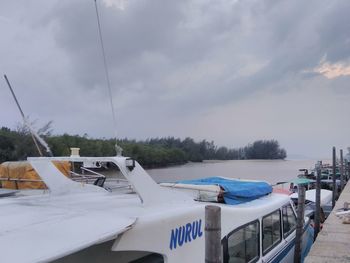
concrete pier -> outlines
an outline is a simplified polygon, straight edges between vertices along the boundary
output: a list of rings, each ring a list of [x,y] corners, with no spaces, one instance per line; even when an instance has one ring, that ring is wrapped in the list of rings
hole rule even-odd
[[[344,207],[344,202],[350,203],[350,183],[347,183],[336,204],[332,212],[327,219],[323,225],[323,228],[319,234],[308,255],[305,260],[306,263],[335,262],[350,262],[350,224],[343,224],[343,217],[345,216],[340,217],[336,216],[337,210]]]

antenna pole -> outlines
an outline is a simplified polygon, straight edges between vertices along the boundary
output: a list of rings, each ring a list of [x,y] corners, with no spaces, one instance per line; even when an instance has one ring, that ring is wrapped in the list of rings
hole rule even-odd
[[[6,75],[4,75],[4,77],[12,94],[15,101],[20,112],[23,119],[24,120],[25,120],[25,116],[17,99],[11,85],[10,84],[10,83]]]
[[[31,134],[32,140],[33,140],[36,147],[41,157],[42,155],[43,157],[42,151],[41,151],[39,146],[36,140],[31,128],[30,128],[27,120],[18,101],[10,83],[6,75],[4,75],[4,77],[11,92],[19,110],[23,119],[24,123],[29,129]]]
[[[117,130],[116,119],[113,101],[110,79],[108,70],[106,57],[105,52],[104,44],[102,34],[100,19],[96,0],[94,0],[97,20],[98,30],[101,47],[102,54],[104,66],[106,80],[109,93],[110,103],[111,108],[112,112],[114,131],[114,133],[116,142],[115,147],[117,156],[121,156],[122,154],[122,150],[123,150],[117,143]]]

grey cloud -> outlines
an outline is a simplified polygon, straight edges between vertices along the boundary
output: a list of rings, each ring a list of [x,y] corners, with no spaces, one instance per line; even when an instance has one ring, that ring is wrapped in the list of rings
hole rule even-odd
[[[137,62],[141,55],[147,51],[160,50],[171,42],[171,34],[178,18],[176,10],[179,9],[177,1],[169,2],[166,4],[162,1],[153,1],[151,2],[140,2],[128,5],[128,11],[126,12],[112,8],[107,8],[103,5],[99,4],[102,28],[106,50],[108,63],[112,71],[124,72],[124,65],[127,69],[130,63],[137,67]],[[71,55],[72,61],[75,65],[77,77],[82,79],[84,85],[88,87],[92,85],[97,84],[103,80],[101,58],[101,54],[97,32],[96,17],[93,3],[82,1],[75,1],[72,5],[72,1],[60,1],[54,12],[53,18],[57,24],[56,37],[57,43]],[[138,74],[142,74],[141,68]]]
[[[327,10],[322,18],[322,22],[317,29],[320,37],[319,42],[320,45],[324,50],[327,55],[327,59],[331,62],[336,62],[344,60],[350,58],[350,41],[349,37],[350,27],[350,16],[349,18],[350,2],[348,1],[333,1],[327,5]]]
[[[170,135],[186,116],[188,123],[224,106],[234,104],[265,93],[283,94],[295,90],[302,92],[310,85],[321,85],[337,94],[346,94],[347,76],[329,80],[311,71],[325,56],[330,63],[345,62],[349,59],[349,16],[350,4],[346,1],[321,2],[316,0],[304,1],[262,1],[258,0],[238,1],[223,0],[211,1],[188,0],[180,1],[128,1],[125,10],[106,6],[99,0],[102,28],[118,117],[121,123],[120,133],[129,137],[136,137]],[[45,120],[54,120],[58,132],[86,133],[96,136],[111,136],[110,112],[105,82],[93,0],[61,1],[9,1],[0,3],[0,16],[7,19],[0,21],[0,30],[4,32],[0,47],[0,70],[8,73],[14,83],[24,107],[28,112]],[[7,108],[13,108],[5,88],[1,83],[0,103]],[[11,123],[4,115],[0,115],[6,124]]]

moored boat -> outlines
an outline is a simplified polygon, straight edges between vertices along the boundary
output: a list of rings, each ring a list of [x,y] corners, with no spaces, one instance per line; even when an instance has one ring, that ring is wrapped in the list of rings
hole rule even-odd
[[[49,157],[29,158],[28,161],[49,188],[49,194],[32,196],[0,198],[0,204],[2,223],[0,227],[0,247],[2,262],[36,262],[40,261],[73,262],[204,262],[204,239],[205,235],[204,224],[204,209],[208,202],[195,201],[194,193],[198,193],[198,189],[191,189],[190,184],[186,190],[173,187],[163,187],[155,183],[147,173],[135,160],[125,157]],[[268,193],[254,199],[232,205],[222,202],[215,204],[221,207],[222,244],[223,262],[293,262],[296,219],[295,210],[289,196],[273,193]],[[80,163],[96,161],[115,164],[120,172],[131,185],[135,193],[114,191],[110,192],[97,186],[75,182],[64,176],[51,161],[65,161]],[[303,243],[304,253],[313,237],[306,220]]]

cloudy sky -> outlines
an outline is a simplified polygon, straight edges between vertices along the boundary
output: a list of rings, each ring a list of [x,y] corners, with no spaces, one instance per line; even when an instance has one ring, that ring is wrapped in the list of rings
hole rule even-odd
[[[176,1],[154,0],[97,0],[99,9],[117,119],[117,136],[138,139],[172,136],[183,138],[188,136],[198,140],[213,140],[218,146],[239,147],[259,139],[277,139],[289,154],[300,154],[311,157],[330,157],[332,145],[345,149],[349,146],[350,128],[350,1],[311,1],[213,0],[184,0]],[[24,111],[33,120],[37,120],[37,129],[52,119],[54,133],[87,134],[92,137],[114,137],[111,111],[98,36],[94,0],[73,0],[38,1],[16,0],[0,2],[0,73],[9,77]],[[21,118],[4,80],[0,80],[0,126],[15,128]]]

